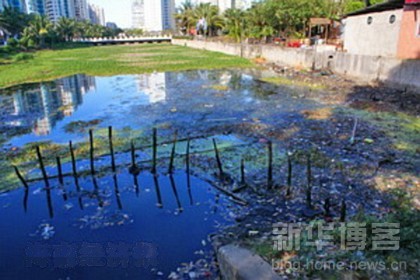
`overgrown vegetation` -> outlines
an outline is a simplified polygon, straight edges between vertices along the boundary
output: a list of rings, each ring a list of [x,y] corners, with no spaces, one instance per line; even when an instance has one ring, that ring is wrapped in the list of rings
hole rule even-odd
[[[39,51],[33,54],[33,58],[23,55],[16,59],[10,58],[2,60],[4,65],[0,65],[0,88],[24,83],[44,81],[75,74],[102,75],[139,74],[143,73],[187,70],[204,69],[238,68],[253,66],[250,61],[237,57],[222,54],[166,44],[154,45],[116,46],[109,46],[82,48],[78,47],[68,49]]]
[[[249,38],[265,41],[272,37],[288,37],[303,38],[308,32],[308,24],[311,17],[324,17],[333,20],[338,20],[345,14],[365,7],[367,1],[361,0],[344,0],[340,1],[330,0],[266,0],[253,3],[252,7],[245,11],[237,9],[228,9],[222,15],[217,7],[208,3],[195,6],[190,1],[186,1],[182,4],[176,17],[181,31],[185,34],[190,34],[196,32],[210,36],[214,36],[221,32],[227,34],[237,42]],[[201,19],[205,19],[207,26],[196,26]],[[385,0],[371,0],[369,4],[377,4]]]

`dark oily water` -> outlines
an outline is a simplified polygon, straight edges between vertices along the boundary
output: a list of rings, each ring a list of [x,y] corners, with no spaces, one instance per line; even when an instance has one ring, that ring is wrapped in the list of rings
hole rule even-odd
[[[4,193],[0,197],[1,232],[0,277],[6,279],[27,279],[35,277],[42,279],[84,279],[95,278],[118,279],[132,278],[145,279],[166,278],[183,263],[198,262],[205,268],[208,255],[212,253],[208,235],[217,232],[220,227],[231,224],[237,210],[224,195],[217,193],[208,183],[216,169],[204,165],[192,172],[198,177],[191,177],[191,189],[184,171],[176,173],[173,178],[161,175],[157,180],[148,172],[139,174],[137,189],[133,176],[128,173],[130,139],[136,140],[138,161],[145,163],[150,171],[152,127],[158,127],[159,157],[159,173],[167,170],[167,161],[172,145],[160,145],[165,141],[170,144],[176,129],[178,134],[176,169],[183,170],[185,163],[178,159],[185,154],[187,138],[192,137],[192,152],[202,153],[191,159],[192,170],[199,164],[210,162],[214,157],[212,138],[216,139],[224,160],[225,168],[234,167],[240,160],[245,145],[249,147],[248,156],[259,155],[265,151],[251,139],[229,132],[229,127],[245,123],[275,127],[287,123],[292,119],[301,118],[300,110],[321,107],[316,102],[300,98],[303,90],[293,90],[264,83],[247,74],[235,71],[191,71],[187,72],[107,77],[91,77],[80,75],[59,79],[53,82],[21,86],[4,90],[0,93],[0,141],[10,157],[6,167],[11,169],[11,162],[19,166],[27,178],[38,178],[36,182],[30,184],[29,191],[22,189]],[[71,176],[66,177],[64,188],[60,187],[56,179],[50,179],[51,190],[45,189],[41,174],[30,144],[52,143],[41,147],[45,157],[47,174],[56,175],[55,156],[60,155],[63,160],[63,173],[72,174],[68,151],[69,140],[75,143],[78,171],[84,175],[77,184]],[[116,157],[119,173],[115,176],[109,172],[110,162],[107,138],[108,126],[112,126],[116,135],[115,140]],[[99,170],[95,181],[89,175],[89,142],[87,137],[89,129],[94,129],[96,166]],[[217,271],[208,268],[189,271],[184,277],[217,277]],[[254,167],[266,166],[264,154]],[[7,178],[14,177],[13,171],[7,171]],[[11,189],[3,183],[1,190]],[[231,148],[231,156],[225,153]],[[104,173],[101,167],[109,167]]]
[[[197,134],[214,126],[225,124],[235,124],[253,120],[261,120],[268,124],[288,122],[287,115],[301,110],[321,106],[315,102],[298,98],[303,92],[302,88],[296,91],[260,82],[250,75],[235,71],[192,71],[176,73],[157,73],[141,75],[106,77],[92,77],[80,75],[60,79],[53,82],[16,87],[0,91],[0,130],[5,141],[14,146],[19,146],[38,141],[52,141],[56,143],[66,143],[70,138],[74,141],[82,140],[86,133],[79,134],[80,130],[89,125],[99,129],[112,125],[115,129],[148,129],[157,124],[171,126],[186,130],[190,133]]]
[[[65,178],[65,192],[57,186],[47,192],[42,182],[32,184],[28,192],[21,189],[0,195],[1,230],[2,234],[0,257],[1,261],[0,275],[2,279],[33,279],[34,275],[39,279],[154,279],[166,278],[184,262],[188,263],[203,259],[211,260],[206,256],[211,250],[207,236],[229,220],[229,204],[226,199],[215,192],[210,185],[192,176],[189,187],[185,172],[176,173],[173,177],[163,175],[155,177],[149,173],[141,173],[136,180],[127,171],[116,175],[93,179],[89,177],[79,179],[79,192],[72,177]],[[198,276],[214,276],[215,271],[209,272],[193,271]],[[50,180],[50,185],[59,186],[57,180]]]

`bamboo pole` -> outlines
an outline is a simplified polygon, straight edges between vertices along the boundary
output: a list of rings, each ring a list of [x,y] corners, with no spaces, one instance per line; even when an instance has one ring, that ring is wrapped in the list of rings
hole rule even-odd
[[[78,176],[77,171],[76,160],[74,151],[72,141],[69,142],[69,147],[71,156],[72,164],[73,178],[74,176],[76,186],[78,191],[80,190],[80,188],[78,182]]]
[[[186,156],[186,167],[187,183],[187,187],[190,203],[190,205],[193,205],[193,199],[191,187],[191,183],[190,166],[190,138],[187,139]]]
[[[17,176],[23,185],[24,185],[25,189],[28,189],[29,187],[26,181],[19,171],[17,167],[13,165],[13,167]]]
[[[46,188],[50,188],[50,184],[49,184],[47,172],[46,172],[42,157],[41,153],[40,148],[39,146],[36,146],[36,151],[39,163],[41,169],[42,175],[44,179]]]
[[[273,152],[272,143],[270,140],[268,143],[268,160],[267,177],[267,185],[268,189],[271,189],[273,186],[273,172],[272,167],[273,169]]]
[[[346,220],[346,216],[347,208],[344,198],[342,201],[340,215],[340,222],[344,223]]]
[[[178,209],[181,213],[183,210],[179,197],[176,186],[174,178],[172,174],[169,176],[171,185],[174,195],[175,196],[178,208]]]
[[[216,141],[213,137],[213,144],[216,158],[217,164],[219,170],[219,174],[220,178],[223,178],[224,177],[224,173],[220,157],[216,142]]]
[[[287,183],[287,187],[286,196],[290,196],[291,195],[292,179],[292,162],[291,157],[289,153],[287,153],[288,171]]]
[[[163,208],[163,206],[161,194],[159,185],[158,178],[157,174],[155,174],[153,175],[155,188],[157,196],[157,207],[159,208]]]
[[[119,208],[121,211],[123,207],[122,204],[120,194],[118,183],[117,173],[113,175],[114,187],[114,191],[116,196],[118,208]]]
[[[245,162],[243,158],[241,160],[241,185],[246,185],[245,170]]]
[[[155,174],[157,173],[157,129],[155,128],[153,128],[153,156],[152,169],[152,173]]]
[[[129,171],[132,175],[136,176],[140,173],[140,169],[137,165],[136,162],[135,147],[134,140],[131,140],[131,165],[129,169]]]
[[[173,145],[170,157],[170,162],[169,166],[168,171],[169,174],[173,174],[173,169],[175,153],[176,152],[177,136],[178,132],[176,131],[175,130],[174,137]]]
[[[311,161],[311,156],[312,155],[308,154],[307,161],[307,185],[306,194],[307,206],[310,208],[312,208],[312,180]]]
[[[112,170],[115,174],[116,170],[115,157],[114,153],[113,142],[113,135],[112,126],[110,126],[108,127],[108,131],[109,145],[111,158]]]
[[[60,157],[57,156],[56,159],[57,164],[58,172],[59,183],[61,188],[63,192],[63,197],[64,201],[67,201],[67,196],[66,191],[64,187],[64,182],[62,168]]]
[[[94,158],[94,146],[93,131],[91,128],[89,131],[90,149],[90,163],[91,173],[93,177],[95,175]]]

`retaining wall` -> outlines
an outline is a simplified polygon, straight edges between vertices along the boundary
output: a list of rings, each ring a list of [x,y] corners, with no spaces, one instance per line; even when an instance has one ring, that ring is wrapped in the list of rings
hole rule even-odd
[[[244,57],[250,59],[261,57],[265,58],[269,62],[292,67],[297,67],[308,68],[316,70],[323,69],[328,69],[338,74],[344,75],[367,82],[378,81],[395,85],[410,86],[420,88],[420,60],[401,60],[396,58],[353,54],[343,52],[329,51],[324,51],[320,49],[302,49],[288,48],[272,45],[265,45],[231,44],[219,42],[214,42],[190,40],[183,40],[173,39],[171,44],[179,45]]]

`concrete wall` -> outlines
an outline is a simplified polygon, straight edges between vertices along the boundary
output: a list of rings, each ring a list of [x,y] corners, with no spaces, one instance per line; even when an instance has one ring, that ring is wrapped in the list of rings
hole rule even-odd
[[[420,7],[418,10],[412,9],[412,10],[407,7],[404,10],[402,18],[400,35],[398,48],[398,52],[397,57],[404,59],[420,59]]]
[[[403,60],[391,57],[360,55],[343,52],[327,51],[318,51],[315,49],[306,49],[284,48],[279,46],[269,45],[250,45],[230,44],[215,42],[183,40],[173,39],[171,44],[206,50],[244,57],[250,59],[261,57],[265,58],[269,62],[292,67],[297,67],[313,69],[329,69],[335,73],[348,76],[354,78],[367,82],[376,81],[406,86],[412,86],[420,88],[420,60]]]
[[[386,56],[395,57],[397,53],[402,17],[402,9],[395,10],[348,17],[344,22],[345,26],[344,31],[344,49],[350,53],[361,55]],[[395,16],[395,22],[390,23],[391,16]],[[368,18],[372,18],[372,23],[368,25]]]

